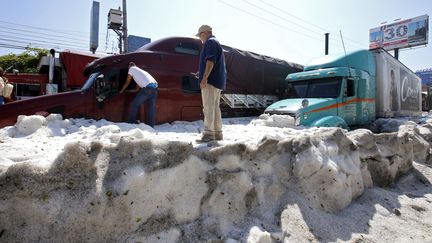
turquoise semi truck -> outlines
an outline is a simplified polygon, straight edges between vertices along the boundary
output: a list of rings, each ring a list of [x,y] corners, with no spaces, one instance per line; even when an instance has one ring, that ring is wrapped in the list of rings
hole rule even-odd
[[[268,114],[280,114],[293,116],[292,125],[297,125],[327,127],[338,127],[347,128],[351,126],[360,126],[369,124],[379,117],[421,116],[421,79],[399,61],[382,48],[374,50],[361,50],[339,55],[325,56],[314,60],[304,67],[304,71],[287,75],[286,81],[286,94],[287,98],[272,104],[264,112]]]

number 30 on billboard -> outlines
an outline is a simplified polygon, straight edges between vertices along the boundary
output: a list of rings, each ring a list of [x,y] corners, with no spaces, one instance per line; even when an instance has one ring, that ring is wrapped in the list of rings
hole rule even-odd
[[[392,50],[398,48],[403,48],[416,46],[421,45],[426,45],[428,42],[428,15],[423,15],[418,17],[417,17],[400,21],[370,29],[369,34],[369,40],[370,38],[369,47],[370,49],[381,48],[388,50]]]

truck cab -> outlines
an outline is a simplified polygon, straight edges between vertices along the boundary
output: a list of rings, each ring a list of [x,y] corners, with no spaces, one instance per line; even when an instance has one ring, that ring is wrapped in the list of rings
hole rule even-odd
[[[375,119],[375,77],[376,75],[374,57],[368,50],[362,50],[351,53],[333,56],[327,56],[315,60],[311,62],[305,67],[303,72],[290,74],[286,78],[287,95],[289,98],[277,102],[268,107],[264,112],[270,114],[282,114],[289,115],[294,117],[294,125],[334,127],[348,128],[349,126],[367,124]]]

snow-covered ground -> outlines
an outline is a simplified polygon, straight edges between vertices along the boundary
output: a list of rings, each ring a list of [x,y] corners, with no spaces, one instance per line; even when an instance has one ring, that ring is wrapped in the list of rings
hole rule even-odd
[[[177,122],[157,126],[153,129],[143,124],[138,125],[81,119],[63,119],[58,115],[51,115],[45,118],[41,116],[21,116],[15,126],[0,129],[0,242],[247,242],[326,242],[330,241],[369,242],[432,242],[432,172],[431,165],[432,120],[420,125],[408,121],[380,119],[374,125],[375,134],[365,129],[348,131],[337,128],[304,128],[286,127],[289,118],[284,116],[262,116],[258,118],[224,119],[223,130],[225,140],[201,144],[195,142],[203,126],[202,122]]]

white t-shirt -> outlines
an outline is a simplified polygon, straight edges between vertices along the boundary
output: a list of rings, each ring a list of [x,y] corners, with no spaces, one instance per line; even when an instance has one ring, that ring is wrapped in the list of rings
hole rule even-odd
[[[135,81],[141,88],[145,87],[150,83],[156,83],[157,85],[157,81],[147,72],[135,66],[133,66],[129,68],[128,74],[132,76]]]
[[[0,77],[0,96],[3,96],[3,92],[5,83],[3,79],[3,78]]]

